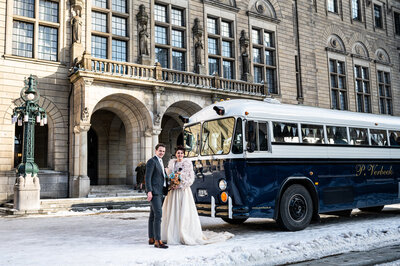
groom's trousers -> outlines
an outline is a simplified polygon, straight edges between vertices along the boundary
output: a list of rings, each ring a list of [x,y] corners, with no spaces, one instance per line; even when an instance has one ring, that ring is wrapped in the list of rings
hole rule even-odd
[[[148,230],[149,238],[153,238],[156,240],[161,240],[161,225],[162,211],[162,207],[163,195],[153,195],[153,197],[150,203],[150,214],[149,219]]]

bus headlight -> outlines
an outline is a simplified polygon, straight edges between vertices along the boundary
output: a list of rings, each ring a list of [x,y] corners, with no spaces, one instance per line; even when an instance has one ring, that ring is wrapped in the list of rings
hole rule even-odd
[[[220,198],[222,202],[226,203],[228,199],[228,194],[226,192],[222,192],[220,195]]]
[[[227,186],[227,183],[225,179],[221,179],[219,182],[219,189],[222,191],[226,190]]]

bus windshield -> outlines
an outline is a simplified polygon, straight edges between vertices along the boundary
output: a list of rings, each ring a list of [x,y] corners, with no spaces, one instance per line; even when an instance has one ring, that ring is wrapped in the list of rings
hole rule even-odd
[[[235,120],[232,116],[231,118],[226,118],[217,120],[209,121],[203,123],[202,134],[201,151],[201,155],[213,155],[228,154],[230,150],[233,133],[234,129]]]
[[[193,157],[198,155],[199,154],[198,147],[198,143],[200,135],[200,123],[199,123],[184,128],[184,143],[187,157]]]

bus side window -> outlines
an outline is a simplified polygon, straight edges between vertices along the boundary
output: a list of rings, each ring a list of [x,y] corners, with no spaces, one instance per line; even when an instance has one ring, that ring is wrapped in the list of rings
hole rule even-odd
[[[262,151],[268,151],[268,136],[267,123],[263,122],[265,123],[260,122],[258,125],[259,127],[259,150]]]
[[[390,139],[389,137],[390,142],[390,146],[392,146],[399,147],[400,145],[400,131],[390,131]]]
[[[320,144],[325,143],[324,139],[324,135],[323,126],[319,125],[313,125],[303,124],[301,125],[302,135],[302,141],[303,143],[316,144]]]
[[[350,144],[353,145],[369,145],[368,138],[367,129],[363,128],[349,128],[350,134]]]
[[[348,144],[347,135],[347,131],[346,127],[326,126],[328,144],[341,144],[345,145]]]
[[[237,154],[243,153],[243,140],[242,123],[242,119],[240,118],[238,118],[236,124],[236,126],[234,136],[232,149],[232,153]]]
[[[257,145],[256,140],[256,130],[257,126],[256,122],[252,121],[247,121],[246,124],[246,134],[247,146],[246,150],[249,152],[254,152],[255,150]]]
[[[273,123],[273,134],[274,134],[273,138],[273,142],[290,143],[299,143],[298,131],[297,124],[290,123],[274,122]]]
[[[380,130],[370,129],[371,145],[374,146],[387,146],[388,144],[387,139],[386,130]]]

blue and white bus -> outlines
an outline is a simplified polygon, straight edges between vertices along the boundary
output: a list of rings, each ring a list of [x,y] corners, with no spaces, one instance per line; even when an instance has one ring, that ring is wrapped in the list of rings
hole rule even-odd
[[[303,229],[314,219],[318,219],[320,213],[350,214],[352,209],[357,208],[366,211],[379,211],[386,205],[400,202],[400,117],[358,113],[295,105],[280,104],[277,100],[269,99],[269,101],[239,100],[232,100],[220,102],[207,107],[190,117],[184,125],[184,141],[187,151],[187,156],[193,160],[196,177],[192,189],[199,215],[218,217],[229,223],[241,223],[250,217],[274,218],[283,229],[295,231]]]

